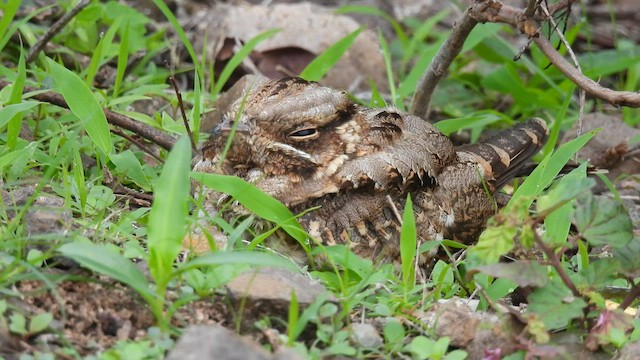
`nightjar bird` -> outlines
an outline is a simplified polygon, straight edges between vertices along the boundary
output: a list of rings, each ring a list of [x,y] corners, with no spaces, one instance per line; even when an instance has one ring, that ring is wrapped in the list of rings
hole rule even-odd
[[[354,104],[345,93],[297,78],[283,78],[275,80],[261,80],[234,102],[194,160],[194,171],[239,176],[285,204],[295,215],[318,206],[298,219],[301,224],[315,240],[327,245],[346,244],[357,254],[378,261],[393,261],[399,259],[399,239],[402,213],[408,193],[412,197],[419,241],[449,239],[468,244],[476,240],[488,220],[498,209],[493,194],[517,175],[519,169],[540,149],[547,137],[547,129],[543,120],[533,119],[498,133],[482,143],[457,147],[429,122],[393,107],[373,109]],[[204,192],[206,211],[223,209],[219,215],[229,222],[249,214],[239,205],[221,207],[229,196],[209,190]],[[235,125],[236,131],[229,150],[222,163],[218,165],[230,132]]]

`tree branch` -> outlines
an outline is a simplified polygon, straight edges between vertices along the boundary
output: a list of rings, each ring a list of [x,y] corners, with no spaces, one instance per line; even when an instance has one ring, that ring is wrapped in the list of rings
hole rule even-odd
[[[471,31],[477,23],[493,22],[509,24],[528,36],[534,41],[541,51],[565,76],[590,95],[618,106],[640,107],[640,93],[624,91],[617,91],[606,88],[584,75],[564,58],[545,37],[539,33],[539,22],[548,20],[548,16],[540,12],[531,10],[536,1],[530,1],[528,8],[524,9],[506,5],[497,0],[477,0],[466,9],[461,19],[457,22],[448,38],[442,46],[418,84],[411,108],[412,113],[427,120],[429,114],[432,95],[439,81],[443,78],[454,59],[460,52],[465,41]],[[550,16],[568,7],[577,0],[562,0],[548,7]]]
[[[176,141],[172,136],[162,131],[118,113],[111,111],[107,109],[103,109],[108,122],[111,124],[133,132],[143,138],[155,143],[165,149],[170,150]],[[50,91],[40,93],[36,93],[30,97],[40,101],[56,105],[64,108],[69,109],[69,106],[61,95]],[[38,91],[37,89],[25,86],[23,92],[34,92]],[[0,80],[0,89],[7,87],[10,83]]]
[[[431,97],[438,83],[445,75],[449,67],[455,58],[460,52],[466,39],[477,23],[478,22],[469,15],[469,10],[468,8],[454,26],[450,35],[441,47],[429,66],[427,70],[420,79],[412,101],[411,113],[427,120],[429,114]]]
[[[595,81],[584,75],[573,66],[561,55],[557,51],[553,45],[544,36],[539,36],[533,40],[539,48],[550,61],[555,66],[568,78],[581,88],[585,90],[588,94],[606,101],[613,105],[633,107],[640,107],[640,93],[624,91],[617,91],[602,86]]]
[[[29,63],[33,61],[37,57],[40,52],[53,37],[61,31],[68,22],[87,6],[90,4],[91,0],[81,0],[78,4],[51,26],[48,30],[29,50],[26,58],[26,62]]]

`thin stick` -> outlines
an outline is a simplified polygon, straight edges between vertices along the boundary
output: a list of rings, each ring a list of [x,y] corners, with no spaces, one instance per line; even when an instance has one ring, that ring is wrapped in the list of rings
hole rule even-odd
[[[548,18],[556,33],[561,41],[564,45],[574,64],[576,69],[582,74],[582,69],[574,52],[570,45],[566,39],[563,33],[559,28],[555,20],[548,10],[544,3],[540,3],[540,7],[545,14]],[[586,100],[585,90],[581,88],[579,90],[579,106],[578,127],[576,137],[582,135],[582,131],[584,112]],[[577,161],[577,152],[574,156],[574,161]]]
[[[67,23],[88,5],[90,4],[91,0],[81,0],[78,4],[67,13],[63,16],[51,26],[47,32],[32,46],[27,55],[26,62],[29,63],[33,61],[52,38],[62,30]]]
[[[618,91],[606,88],[584,75],[565,59],[555,48],[545,36],[538,36],[536,20],[546,20],[546,15],[536,15],[532,18],[524,19],[520,16],[524,10],[507,5],[495,0],[479,0],[467,9],[469,15],[479,22],[494,22],[510,24],[532,38],[541,51],[564,75],[589,94],[617,106],[640,107],[640,93],[624,91]],[[570,5],[576,0],[563,0],[548,8],[549,13],[552,14]]]
[[[160,146],[165,149],[170,150],[173,146],[176,140],[175,138],[160,130],[130,118],[124,115],[103,109],[108,122],[111,124],[133,132],[142,137]],[[30,96],[35,99],[44,102],[50,103],[64,108],[69,109],[69,106],[61,95],[50,91],[37,93]],[[26,86],[24,86],[24,93],[41,91],[40,90]],[[0,89],[7,87],[10,83],[0,80]]]
[[[619,106],[640,107],[640,93],[624,91],[618,91],[603,87],[595,81],[585,76],[573,66],[561,55],[557,51],[553,45],[545,37],[541,37],[534,38],[534,42],[550,61],[555,66],[568,78],[581,88],[585,90],[588,94],[606,101],[613,105]]]
[[[137,140],[120,130],[116,129],[111,129],[112,133],[121,137],[127,140],[137,146],[138,148],[151,156],[160,163],[164,163],[164,160],[157,155],[157,154],[144,144],[141,142]]]
[[[565,270],[559,260],[559,256],[554,253],[553,249],[547,246],[534,229],[533,233],[535,242],[547,257],[550,264],[556,271],[562,281],[572,293],[576,297],[582,297],[582,295],[571,280],[567,274]]]
[[[168,63],[165,60],[165,65],[170,72],[169,79],[173,87],[177,97],[178,101],[178,106],[181,112],[185,129],[190,140],[193,153],[197,152],[197,147],[194,140],[194,137],[189,124],[184,107],[181,92],[176,81],[174,75],[173,77],[173,72]]]
[[[430,103],[432,95],[438,83],[445,75],[448,69],[455,58],[460,52],[464,44],[465,40],[478,22],[470,16],[468,8],[453,28],[451,33],[439,50],[426,71],[418,83],[412,102],[411,113],[427,120],[430,110]]]

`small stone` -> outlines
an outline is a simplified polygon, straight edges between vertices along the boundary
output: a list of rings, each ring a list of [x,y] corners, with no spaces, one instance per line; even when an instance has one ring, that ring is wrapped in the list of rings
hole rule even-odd
[[[299,273],[277,268],[262,268],[256,270],[243,273],[227,284],[227,293],[234,307],[243,312],[239,315],[242,320],[241,328],[248,329],[252,327],[254,322],[265,317],[278,317],[282,319],[287,319],[292,293],[295,292],[299,307],[301,311],[322,296],[326,296],[328,301],[337,302],[334,296],[330,295],[323,285],[312,279]],[[236,321],[230,317],[229,321]]]
[[[633,360],[638,359],[638,354],[640,354],[640,341],[631,342],[626,344],[620,349],[617,355],[616,360]]]
[[[351,325],[352,332],[351,339],[356,346],[367,348],[375,348],[383,344],[383,340],[377,329],[371,324],[365,323],[355,323]]]
[[[230,296],[238,299],[245,298],[249,301],[273,304],[289,304],[293,292],[295,291],[298,303],[302,307],[308,306],[312,303],[320,296],[327,291],[322,284],[317,281],[298,273],[283,269],[275,268],[262,268],[255,271],[243,273],[226,285]]]
[[[26,224],[27,235],[30,236],[41,234],[57,234],[62,233],[67,229],[72,217],[71,211],[64,207],[64,199],[56,196],[46,195],[41,195],[36,198],[33,204],[27,213],[25,226]]]
[[[424,316],[420,318],[425,324],[434,329],[437,337],[444,337],[446,336],[450,338],[450,344],[454,346],[463,347],[470,343],[474,338],[476,334],[476,330],[480,321],[477,314],[461,299],[452,299],[445,302],[439,302],[428,312]]]
[[[164,360],[188,360],[211,359],[242,360],[264,360],[274,358],[257,344],[241,337],[219,325],[208,326],[200,325],[196,325],[187,329],[177,343],[175,347]]]

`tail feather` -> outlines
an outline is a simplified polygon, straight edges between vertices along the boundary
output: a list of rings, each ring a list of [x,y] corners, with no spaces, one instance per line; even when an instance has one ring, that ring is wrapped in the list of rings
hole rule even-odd
[[[541,119],[537,118],[520,123],[513,127],[502,131],[494,135],[482,143],[467,145],[460,147],[456,150],[467,152],[479,157],[483,160],[486,170],[490,170],[485,175],[485,179],[491,184],[494,189],[498,189],[512,180],[545,143],[548,136],[548,130],[545,122]]]

